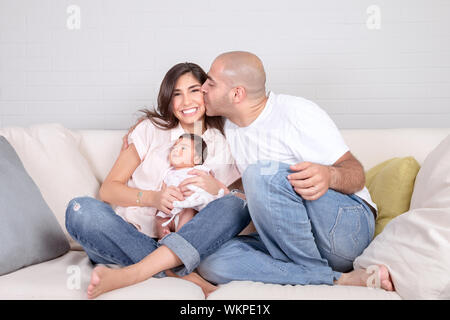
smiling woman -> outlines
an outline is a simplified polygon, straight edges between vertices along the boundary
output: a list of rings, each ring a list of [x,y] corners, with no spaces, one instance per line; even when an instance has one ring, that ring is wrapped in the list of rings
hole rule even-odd
[[[204,118],[203,127],[203,131],[207,128],[213,128],[218,129],[223,135],[223,128],[224,120],[221,116],[208,117],[204,117],[205,109],[203,101],[203,94],[201,91],[201,86],[207,80],[207,75],[202,68],[193,63],[186,62],[180,63],[172,67],[166,74],[161,84],[157,102],[158,107],[156,111],[146,109],[140,110],[157,127],[163,129],[174,129],[180,122],[185,130],[193,133],[194,122]]]
[[[205,111],[205,107],[203,101],[203,94],[200,89],[201,85],[192,73],[186,73],[179,78],[176,83],[172,99],[172,106],[173,112],[180,121],[182,128],[192,133],[194,129],[194,123],[203,119]],[[203,131],[205,128],[202,128],[202,133]]]

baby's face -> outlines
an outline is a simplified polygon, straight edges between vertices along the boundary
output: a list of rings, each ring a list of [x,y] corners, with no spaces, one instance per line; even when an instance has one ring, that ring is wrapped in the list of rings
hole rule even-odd
[[[171,149],[169,155],[170,165],[176,168],[193,167],[194,165],[194,140],[187,138],[180,138],[174,145]]]

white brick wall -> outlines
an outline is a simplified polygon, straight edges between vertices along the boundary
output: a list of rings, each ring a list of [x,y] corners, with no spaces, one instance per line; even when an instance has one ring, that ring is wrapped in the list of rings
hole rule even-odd
[[[341,128],[438,127],[448,127],[450,123],[450,0],[277,0],[191,0],[171,0],[165,1],[133,0],[0,0],[0,126],[25,125],[44,122],[59,122],[70,128],[93,128],[120,129],[129,127],[136,117],[137,110],[154,104],[162,77],[171,66],[182,61],[196,62],[208,70],[210,63],[221,51],[246,50],[258,54],[264,61],[268,77],[268,88],[276,92],[302,96],[313,100],[326,110]],[[66,11],[69,5],[78,5],[81,10],[81,30],[69,30],[66,25],[69,15]],[[369,16],[366,10],[371,5],[377,5],[381,11],[381,30],[369,30],[366,24]]]

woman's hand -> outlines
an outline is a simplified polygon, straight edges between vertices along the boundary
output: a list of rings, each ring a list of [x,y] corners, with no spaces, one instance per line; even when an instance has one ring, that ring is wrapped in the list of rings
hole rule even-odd
[[[179,200],[177,201],[182,201],[185,199],[180,189],[174,186],[167,187],[163,182],[163,186],[161,191],[156,192],[154,198],[153,203],[150,205],[167,214],[170,214],[173,208],[173,202]]]
[[[229,193],[227,187],[218,180],[212,175],[202,170],[193,169],[188,172],[188,174],[197,176],[195,177],[188,178],[184,180],[179,184],[179,188],[183,195],[187,197],[195,193],[187,187],[187,186],[192,184],[201,188],[213,195],[217,195],[220,189],[224,189],[225,193]]]

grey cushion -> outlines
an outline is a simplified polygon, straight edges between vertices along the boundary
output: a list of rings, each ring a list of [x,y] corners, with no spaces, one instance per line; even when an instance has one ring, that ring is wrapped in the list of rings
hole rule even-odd
[[[28,174],[14,149],[4,136],[0,136],[0,275],[6,274],[24,267],[53,259],[66,253],[70,248],[67,240],[53,213],[44,200],[37,186]]]

